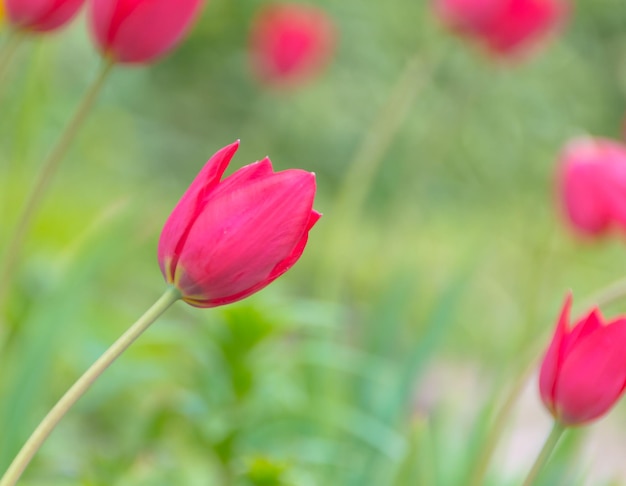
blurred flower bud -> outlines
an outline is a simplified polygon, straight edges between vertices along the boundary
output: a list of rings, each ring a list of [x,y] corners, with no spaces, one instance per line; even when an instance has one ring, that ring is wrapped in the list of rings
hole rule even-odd
[[[96,42],[104,55],[119,63],[149,63],[173,49],[189,28],[204,2],[203,0],[91,0],[91,26]]]
[[[476,40],[495,56],[509,58],[533,45],[556,27],[562,21],[568,10],[565,0],[434,0],[435,12],[445,25],[465,37]]]
[[[626,227],[626,146],[617,142],[600,138],[580,138],[569,142],[562,151],[557,176],[558,192],[567,220],[580,235],[592,236],[602,235],[615,226]]]
[[[183,300],[196,307],[212,307],[238,301],[260,290],[291,268],[301,256],[307,242],[309,231],[321,215],[312,209],[316,187],[314,174],[296,169],[274,172],[268,158],[241,168],[224,180],[220,180],[240,143],[236,142],[218,151],[207,163],[178,203],[165,224],[159,241],[158,260],[165,279],[181,291]]]
[[[3,0],[4,4],[6,20],[10,25],[19,30],[27,31],[44,32],[55,30],[67,24],[77,13],[83,4],[85,0]],[[0,1],[0,17],[2,17],[2,4]]]
[[[626,318],[621,317],[605,324],[598,309],[594,309],[585,317],[579,320],[573,328],[569,329],[569,315],[572,299],[568,294],[551,343],[543,360],[540,372],[539,384],[542,400],[556,420],[565,425],[579,425],[596,419],[608,412],[622,395],[626,386]]]
[[[328,63],[334,51],[337,36],[335,26],[331,18],[322,10],[316,7],[299,4],[286,4],[271,4],[262,8],[254,18],[249,41],[249,53],[251,69],[261,82],[276,86],[297,85],[310,79],[321,71]]]

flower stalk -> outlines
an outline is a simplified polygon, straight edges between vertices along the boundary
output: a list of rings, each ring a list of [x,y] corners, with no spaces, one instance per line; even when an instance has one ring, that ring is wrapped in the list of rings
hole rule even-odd
[[[40,423],[19,452],[3,476],[0,480],[0,486],[14,486],[30,462],[47,438],[74,404],[80,399],[96,380],[137,338],[173,304],[181,298],[181,292],[171,285],[158,300],[110,347],[92,365],[68,390]]]
[[[538,474],[548,460],[566,429],[564,425],[557,421],[555,421],[552,429],[531,469],[522,486],[531,486],[534,484]]]
[[[23,38],[23,36],[20,32],[15,30],[10,30],[5,40],[4,45],[0,49],[0,83],[4,77],[9,64],[21,42]]]
[[[10,238],[3,257],[0,263],[0,316],[3,309],[12,278],[19,259],[19,254],[29,229],[50,184],[61,162],[94,104],[97,97],[113,66],[111,62],[106,62],[94,82],[86,93],[69,123],[57,143],[44,162],[19,216],[14,230]]]

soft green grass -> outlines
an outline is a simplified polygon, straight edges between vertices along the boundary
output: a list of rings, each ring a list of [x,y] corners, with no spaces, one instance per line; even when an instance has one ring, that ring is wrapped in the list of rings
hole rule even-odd
[[[624,243],[620,237],[597,244],[575,242],[558,217],[552,192],[555,155],[567,137],[587,133],[619,137],[626,85],[624,29],[618,0],[581,4],[566,32],[536,56],[518,65],[493,65],[473,48],[439,30],[422,2],[321,2],[337,19],[342,37],[334,64],[322,78],[301,90],[288,93],[264,93],[247,75],[245,53],[247,24],[259,2],[211,2],[193,36],[175,54],[151,68],[118,69],[64,163],[27,242],[7,314],[16,330],[11,346],[0,358],[0,471],[45,412],[77,376],[159,296],[164,284],[156,263],[156,241],[165,218],[199,168],[216,149],[240,137],[243,142],[232,169],[269,155],[278,169],[301,167],[318,173],[319,194],[316,205],[324,214],[301,261],[288,275],[248,301],[221,309],[197,310],[178,304],[113,366],[52,435],[25,475],[24,485],[191,485],[222,484],[263,485],[461,485],[471,475],[503,396],[532,358],[531,351],[547,341],[566,290],[573,289],[578,312],[583,298],[623,275]],[[98,66],[81,22],[47,42],[24,44],[0,93],[0,242],[5,242],[33,175]],[[381,160],[364,205],[347,222],[332,217],[347,170],[387,100],[409,57],[419,55],[431,76],[420,86],[407,118]],[[579,484],[592,466],[575,464],[580,437],[574,435],[564,444],[542,484]],[[488,485],[518,484],[522,479],[494,462],[488,470]],[[479,385],[461,401],[453,390],[464,388],[466,376],[440,371],[464,369]],[[605,311],[612,315],[626,307],[618,303]]]

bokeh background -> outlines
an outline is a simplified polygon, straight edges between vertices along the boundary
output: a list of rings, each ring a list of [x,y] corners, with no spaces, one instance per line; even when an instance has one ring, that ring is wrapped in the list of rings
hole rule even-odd
[[[425,1],[316,1],[336,22],[340,40],[329,68],[307,84],[288,90],[267,89],[250,74],[247,51],[250,22],[263,1],[211,0],[189,38],[170,56],[149,68],[117,68],[64,163],[25,246],[5,317],[15,329],[0,357],[0,470],[4,470],[31,430],[64,391],[165,289],[155,256],[160,228],[183,191],[213,152],[236,139],[243,141],[229,171],[269,155],[277,169],[296,167],[314,171],[318,179],[317,209],[324,213],[299,264],[278,282],[242,303],[207,311],[176,305],[111,368],[58,427],[25,474],[23,485],[466,485],[479,473],[489,443],[497,446],[484,484],[519,485],[549,429],[549,415],[542,410],[531,368],[549,337],[566,291],[573,290],[577,315],[595,292],[623,276],[624,240],[620,236],[598,242],[578,241],[561,220],[553,191],[556,156],[567,139],[587,133],[621,139],[626,98],[626,21],[621,0],[578,1],[564,28],[524,60],[499,62],[443,29]],[[6,241],[36,170],[99,67],[83,14],[69,28],[53,36],[23,43],[0,90],[0,237]],[[542,480],[545,485],[626,484],[623,462],[626,415],[622,406],[597,426],[569,434]],[[526,390],[501,422],[497,412],[517,388]],[[610,317],[626,307],[618,303],[602,310]],[[363,168],[372,168],[371,185]]]

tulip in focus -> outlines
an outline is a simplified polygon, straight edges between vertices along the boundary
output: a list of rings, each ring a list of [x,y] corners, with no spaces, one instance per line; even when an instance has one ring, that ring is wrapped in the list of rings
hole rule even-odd
[[[514,56],[540,40],[557,27],[567,13],[566,0],[434,0],[435,13],[445,25],[462,36],[476,41],[484,46],[488,52],[503,58]]]
[[[149,63],[162,56],[175,47],[189,28],[203,5],[204,0],[92,0],[90,13],[92,30],[97,44],[105,57],[109,58],[118,63]]]
[[[260,10],[254,19],[249,41],[249,52],[251,69],[261,82],[276,86],[297,85],[313,77],[329,62],[336,43],[336,29],[330,17],[322,10],[316,7],[299,4],[271,4]]]
[[[4,5],[0,0],[0,20],[3,16],[2,9],[6,10],[5,14],[7,23],[16,29],[23,31],[46,32],[57,29],[65,25],[76,15],[83,4],[85,0],[4,0]]]
[[[185,193],[166,222],[159,241],[158,260],[166,281],[179,289],[186,303],[199,307],[213,307],[238,301],[260,290],[291,268],[301,256],[307,242],[309,231],[322,215],[312,209],[316,187],[314,174],[296,169],[274,172],[269,158],[243,167],[225,179],[220,180],[239,145],[236,141],[213,155]]]
[[[581,319],[570,330],[569,315],[572,299],[568,294],[551,343],[542,363],[539,380],[540,394],[545,405],[557,421],[567,426],[578,425],[597,419],[609,411],[622,395],[626,386],[626,317],[621,317],[606,323],[597,308]]]
[[[606,139],[598,138],[580,138],[569,142],[561,152],[557,180],[557,191],[567,219],[571,225],[579,234],[587,236],[598,236],[606,233],[614,227],[626,228],[626,145]]]

